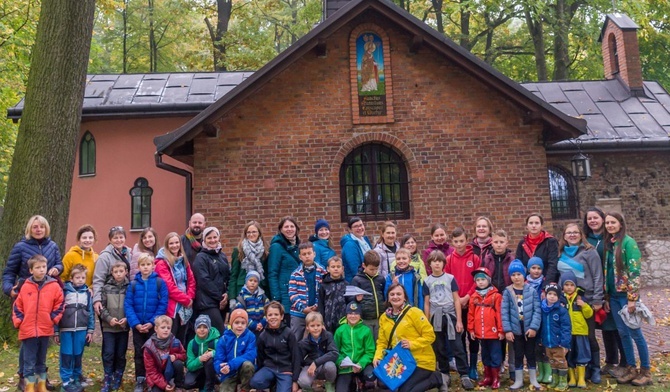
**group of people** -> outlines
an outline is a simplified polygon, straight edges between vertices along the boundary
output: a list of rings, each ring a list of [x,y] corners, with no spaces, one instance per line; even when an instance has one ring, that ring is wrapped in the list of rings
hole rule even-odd
[[[62,258],[44,216],[31,216],[22,239],[12,250],[3,273],[3,292],[14,300],[12,317],[21,341],[19,372],[21,390],[45,392],[49,386],[45,361],[50,338],[60,345],[60,373],[63,392],[80,392],[87,384],[82,372],[83,349],[91,340],[97,315],[102,328],[103,392],[120,389],[124,372],[130,330],[134,349],[136,392],[199,388],[210,392],[219,385],[222,391],[275,388],[279,391],[311,390],[316,379],[329,391],[366,390],[385,386],[377,376],[390,351],[399,348],[409,351],[417,366],[397,390],[402,391],[446,390],[453,370],[467,391],[478,385],[498,389],[506,355],[513,390],[524,388],[524,358],[531,385],[539,388],[542,382],[557,390],[599,382],[604,372],[621,382],[643,387],[652,383],[647,345],[639,326],[631,325],[628,316],[646,311],[639,301],[641,252],[626,231],[625,219],[618,213],[604,213],[596,207],[588,209],[582,224],[569,223],[558,240],[543,229],[543,217],[533,213],[526,218],[527,233],[512,252],[506,231],[494,228],[489,218],[480,217],[475,220],[473,240],[461,226],[449,232],[442,223],[432,226],[430,241],[421,253],[415,235],[398,236],[396,224],[386,221],[375,244],[365,233],[365,224],[358,216],[348,220],[349,233],[341,237],[341,258],[333,248],[329,221],[319,219],[307,241],[301,241],[299,225],[294,217],[282,217],[269,244],[264,240],[259,222],[248,222],[230,261],[222,250],[218,228],[206,225],[204,215],[194,213],[184,234],[168,233],[160,247],[155,229],[145,228],[133,250],[126,246],[126,231],[117,225],[108,231],[109,244],[97,255],[93,249],[98,233],[88,224],[77,230],[77,243]],[[601,328],[605,347],[605,364],[603,368],[594,329]],[[637,346],[641,366],[637,370],[633,341]],[[485,369],[481,378],[477,366],[480,354]]]

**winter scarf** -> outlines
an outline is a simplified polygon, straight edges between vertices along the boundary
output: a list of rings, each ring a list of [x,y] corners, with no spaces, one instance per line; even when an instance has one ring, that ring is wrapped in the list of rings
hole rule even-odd
[[[155,347],[162,351],[169,351],[172,341],[174,337],[171,332],[170,335],[164,339],[158,338],[156,333],[155,333],[151,336],[151,340],[152,340],[155,346]]]
[[[241,266],[247,273],[251,271],[257,271],[260,276],[260,281],[264,280],[264,272],[263,267],[261,261],[261,257],[265,250],[263,241],[260,239],[255,243],[245,238],[242,243],[242,249],[244,254],[244,258],[242,261]]]
[[[524,241],[523,245],[522,245],[525,251],[528,255],[530,257],[534,256],[535,250],[539,244],[543,242],[547,236],[547,234],[543,229],[537,237],[533,238],[529,234],[524,237]]]
[[[584,279],[584,266],[580,263],[574,260],[573,257],[575,257],[579,249],[579,246],[564,246],[563,251],[559,259],[557,266],[559,271],[562,272],[573,271],[576,277],[580,279]]]
[[[486,288],[482,289],[477,288],[476,291],[477,293],[481,295],[482,298],[484,298],[488,292],[492,289],[493,286],[490,283]]]
[[[393,307],[391,306],[387,308],[385,312],[386,316],[395,322],[396,322],[398,318],[409,304],[405,302],[402,307],[399,313],[397,313],[397,314],[393,312]]]
[[[185,237],[187,238],[191,245],[192,249],[198,252],[202,249],[202,245],[191,232],[188,228],[185,233]]]
[[[362,237],[360,238],[355,235],[350,236],[357,242],[361,250],[362,254],[364,254],[372,248],[370,246]]]
[[[128,248],[124,246],[120,251],[115,248],[114,249],[114,253],[120,257],[122,261],[128,265],[130,264],[128,260]]]

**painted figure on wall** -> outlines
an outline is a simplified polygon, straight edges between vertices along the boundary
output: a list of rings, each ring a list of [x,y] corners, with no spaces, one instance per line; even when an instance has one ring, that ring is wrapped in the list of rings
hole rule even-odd
[[[362,33],[357,40],[357,59],[358,71],[359,93],[369,93],[363,95],[371,95],[384,94],[383,71],[384,66],[383,62],[382,43],[380,38],[374,33]]]

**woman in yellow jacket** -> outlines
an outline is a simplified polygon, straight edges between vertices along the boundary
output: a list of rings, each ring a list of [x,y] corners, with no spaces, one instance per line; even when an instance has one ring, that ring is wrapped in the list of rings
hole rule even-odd
[[[86,283],[90,289],[92,285],[93,274],[98,255],[92,248],[97,239],[96,230],[90,225],[87,224],[80,227],[77,232],[77,239],[78,245],[72,246],[62,259],[63,269],[61,274],[62,280],[66,281],[70,279],[70,272],[73,266],[77,264],[82,264],[87,268]]]
[[[409,306],[406,291],[402,285],[395,283],[388,288],[388,301],[390,305],[379,321],[379,331],[373,363],[376,368],[384,355],[385,351],[400,343],[403,348],[409,349],[417,364],[417,367],[409,379],[402,384],[398,390],[400,392],[422,392],[439,386],[440,392],[447,391],[448,377],[436,371],[436,358],[432,347],[435,337],[433,327],[420,309]],[[391,335],[394,325],[399,322],[397,326]]]

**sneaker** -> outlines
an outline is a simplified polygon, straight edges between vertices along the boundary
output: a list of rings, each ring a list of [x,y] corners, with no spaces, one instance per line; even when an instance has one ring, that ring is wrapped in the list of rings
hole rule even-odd
[[[474,389],[474,385],[472,381],[467,375],[463,375],[462,377],[461,375],[461,384],[464,390],[470,390]]]
[[[452,359],[449,363],[450,370],[456,372],[458,371],[457,368],[455,359]]]
[[[611,366],[613,367],[608,370],[608,374],[612,377],[617,378],[621,377],[626,373],[627,369],[625,366]]]

